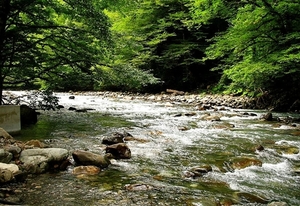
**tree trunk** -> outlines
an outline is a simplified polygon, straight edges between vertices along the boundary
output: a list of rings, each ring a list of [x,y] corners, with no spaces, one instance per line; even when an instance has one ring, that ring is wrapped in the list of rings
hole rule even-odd
[[[0,0],[0,105],[2,105],[2,101],[3,83],[3,67],[5,59],[4,58],[2,54],[3,54],[3,51],[5,39],[6,38],[5,31],[7,23],[9,12],[10,14],[10,4],[11,0]]]

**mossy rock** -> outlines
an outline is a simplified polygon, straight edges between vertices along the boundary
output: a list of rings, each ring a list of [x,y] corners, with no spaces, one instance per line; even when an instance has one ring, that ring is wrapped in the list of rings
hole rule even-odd
[[[241,169],[251,166],[262,166],[262,162],[259,160],[255,158],[251,157],[237,157],[239,158],[235,158],[232,162],[231,167],[234,169]]]
[[[237,201],[237,202],[245,204],[246,203],[253,203],[266,204],[270,201],[268,200],[264,197],[259,196],[252,194],[244,192],[236,192],[235,194],[234,192],[234,197]]]
[[[282,154],[298,154],[299,152],[299,148],[294,146],[288,145],[275,145],[274,148],[277,152],[277,153]]]

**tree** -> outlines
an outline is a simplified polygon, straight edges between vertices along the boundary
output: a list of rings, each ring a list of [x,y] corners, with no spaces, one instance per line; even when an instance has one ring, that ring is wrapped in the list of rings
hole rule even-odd
[[[0,100],[2,100],[2,91],[4,86],[21,83],[27,84],[38,78],[42,80],[51,80],[54,76],[58,76],[64,79],[68,78],[67,74],[70,70],[91,72],[92,69],[97,67],[112,45],[110,38],[108,19],[103,12],[103,6],[100,1],[92,0],[0,0]]]
[[[142,70],[151,72],[156,77],[162,80],[163,84],[159,89],[170,87],[177,89],[192,90],[215,81],[218,76],[217,72],[210,72],[212,62],[208,61],[206,62],[201,59],[205,56],[205,49],[210,43],[206,41],[212,34],[221,29],[222,30],[224,26],[215,22],[211,24],[202,26],[193,20],[191,11],[192,5],[190,0],[169,0],[163,1],[143,0],[131,9],[121,13],[116,12],[109,15],[113,22],[114,33],[118,36],[118,40],[123,39],[124,44],[119,47],[119,62],[129,62],[134,66]]]
[[[234,4],[238,9],[233,13],[229,19],[230,26],[227,31],[215,37],[215,43],[210,46],[206,53],[210,59],[214,60],[221,59],[222,61],[218,68],[222,70],[223,74],[221,84],[231,93],[244,94],[254,96],[259,96],[267,93],[272,100],[271,104],[277,109],[287,108],[287,104],[291,104],[300,97],[298,93],[300,86],[299,80],[300,76],[299,62],[300,58],[300,23],[299,11],[300,7],[300,2],[289,0],[280,1],[274,0],[246,0]],[[230,11],[230,7],[218,0],[224,4],[219,4],[219,11],[226,10]],[[208,8],[212,9],[213,5]]]

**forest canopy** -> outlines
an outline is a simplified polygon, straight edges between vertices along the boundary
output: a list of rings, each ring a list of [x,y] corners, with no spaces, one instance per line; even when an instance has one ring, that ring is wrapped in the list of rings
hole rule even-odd
[[[300,73],[299,65],[300,55],[300,2],[293,0],[244,0],[240,1],[220,0],[118,0],[111,1],[83,0],[76,1],[71,0],[0,0],[0,90],[14,86],[25,88],[45,88],[57,90],[120,90],[146,92],[158,92],[169,88],[187,91],[208,92],[250,96],[263,100],[265,105],[270,105],[278,110],[299,109],[300,105],[299,101]]]

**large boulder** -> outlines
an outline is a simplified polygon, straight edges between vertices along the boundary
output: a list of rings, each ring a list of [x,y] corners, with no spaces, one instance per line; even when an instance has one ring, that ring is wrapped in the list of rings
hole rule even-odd
[[[60,168],[60,165],[65,163],[67,159],[69,154],[68,150],[60,148],[45,148],[43,149],[31,149],[23,150],[20,155],[20,160],[23,164],[23,168],[28,172],[33,173],[42,173],[48,171],[49,169]]]
[[[104,155],[96,154],[91,152],[79,150],[77,150],[72,153],[72,156],[77,165],[86,165],[84,166],[92,165],[97,166],[101,168],[105,168],[109,166],[111,164],[108,158]]]

